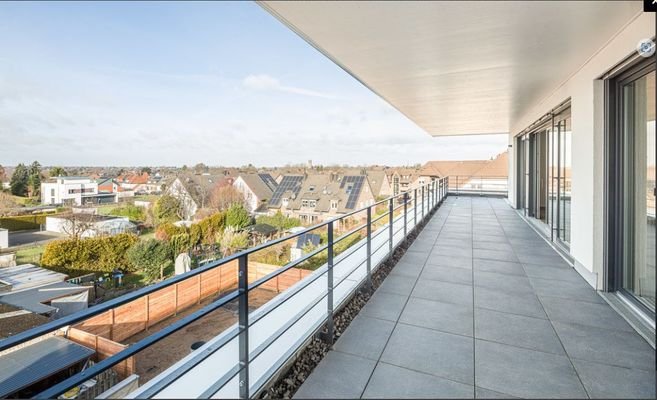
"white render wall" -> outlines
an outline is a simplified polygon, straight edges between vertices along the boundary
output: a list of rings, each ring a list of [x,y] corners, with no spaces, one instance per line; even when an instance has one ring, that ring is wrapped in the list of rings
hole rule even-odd
[[[603,219],[604,117],[603,108],[604,104],[602,76],[626,58],[636,52],[637,43],[642,39],[655,37],[655,23],[654,14],[641,12],[642,3],[637,3],[637,16],[595,53],[578,71],[574,71],[570,78],[557,88],[542,101],[532,106],[529,112],[511,121],[509,143],[514,146],[510,154],[509,201],[515,205],[516,199],[515,177],[516,173],[516,159],[515,136],[539,118],[564,101],[571,97],[572,131],[572,150],[571,253],[581,274],[598,289],[602,288],[603,250]]]

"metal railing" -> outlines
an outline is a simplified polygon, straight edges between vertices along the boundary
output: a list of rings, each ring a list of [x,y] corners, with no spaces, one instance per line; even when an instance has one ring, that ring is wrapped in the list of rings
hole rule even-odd
[[[449,176],[449,194],[461,195],[500,196],[507,196],[508,192],[508,176],[488,176],[484,177],[480,176],[469,176],[455,175],[453,176]]]
[[[166,382],[156,383],[143,392],[140,397],[152,396],[236,338],[238,342],[238,359],[233,368],[214,382],[200,396],[209,398],[236,376],[239,380],[239,398],[247,398],[261,388],[276,371],[278,367],[272,366],[269,371],[254,384],[250,384],[249,364],[262,353],[314,307],[327,297],[326,314],[318,327],[325,326],[328,333],[322,337],[331,345],[333,341],[333,316],[338,307],[334,307],[333,290],[359,268],[366,264],[366,276],[363,284],[352,288],[351,295],[363,285],[367,288],[372,288],[372,274],[382,262],[391,257],[395,248],[393,237],[403,231],[403,235],[396,245],[401,244],[412,231],[440,205],[449,192],[449,177],[435,180],[412,191],[394,196],[286,236],[258,245],[185,273],[23,332],[0,341],[0,352],[38,337],[69,326],[185,280],[236,260],[238,264],[238,288],[131,345],[125,349],[58,383],[38,394],[35,398],[55,398],[145,349],[216,310],[236,300],[238,304],[238,325],[221,333],[221,338],[210,346],[202,347],[197,358],[178,367]],[[324,227],[328,229],[327,243],[265,276],[252,282],[248,282],[248,255]],[[249,292],[324,251],[328,254],[326,264],[282,294],[280,299],[264,313],[249,315]],[[267,316],[293,296],[327,275],[327,290],[308,304],[255,349],[249,349],[250,327]],[[333,273],[337,265],[362,248],[366,248],[366,258],[336,282]],[[365,212],[366,222],[336,238],[334,227],[335,223]],[[364,229],[366,230],[366,238],[346,249],[339,256],[335,256],[335,244]],[[373,256],[387,244],[387,254],[373,266]],[[375,239],[387,231],[389,237],[377,247],[372,249]],[[387,203],[387,211],[375,217],[376,207]],[[373,226],[387,217],[387,223],[379,227],[377,232],[373,234]],[[396,221],[404,225],[400,229],[393,230]],[[395,206],[395,200],[402,199],[401,204]],[[395,218],[395,212],[401,213]]]

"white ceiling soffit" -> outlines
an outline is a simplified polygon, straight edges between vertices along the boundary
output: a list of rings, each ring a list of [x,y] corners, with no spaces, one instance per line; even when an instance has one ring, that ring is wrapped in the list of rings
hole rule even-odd
[[[642,2],[580,1],[526,1],[472,2],[450,1],[422,2],[370,2],[262,1],[261,5],[303,38],[433,136],[505,133],[509,131],[510,121],[520,116],[534,103],[542,100],[575,72],[617,32],[642,11]]]

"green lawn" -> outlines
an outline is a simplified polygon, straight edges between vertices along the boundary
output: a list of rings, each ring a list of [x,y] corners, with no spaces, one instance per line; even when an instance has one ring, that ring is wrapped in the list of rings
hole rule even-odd
[[[41,256],[44,250],[45,245],[39,245],[23,248],[22,248],[16,252],[16,261],[17,265],[25,264],[27,263],[39,265],[40,263]]]

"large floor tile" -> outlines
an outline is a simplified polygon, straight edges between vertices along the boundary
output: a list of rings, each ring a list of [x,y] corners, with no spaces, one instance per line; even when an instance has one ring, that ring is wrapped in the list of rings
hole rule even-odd
[[[502,241],[498,242],[486,241],[473,241],[473,248],[478,249],[493,250],[513,252],[513,248],[508,244]]]
[[[494,391],[486,389],[479,387],[475,387],[475,399],[502,399],[517,398],[507,394]]]
[[[395,322],[359,315],[353,320],[334,346],[335,350],[374,360],[378,360],[395,326]]]
[[[523,294],[513,293],[492,289],[477,287],[475,290],[475,306],[481,308],[539,318],[547,319],[539,300],[532,294]]]
[[[392,399],[411,398],[474,398],[473,386],[396,366],[385,363],[378,363],[364,393],[362,398],[388,398]]]
[[[454,247],[446,245],[439,244],[434,246],[429,256],[430,259],[438,258],[444,256],[448,256],[463,257],[472,258],[473,252],[471,248],[465,247]]]
[[[569,356],[574,359],[579,359],[624,367],[655,371],[655,351],[641,336],[634,332],[627,332],[615,330],[610,330],[587,326],[553,321],[553,325]]]
[[[555,253],[555,254],[551,256],[537,255],[518,253],[517,258],[521,263],[525,264],[540,265],[550,267],[570,267],[564,259],[559,256]]]
[[[505,251],[494,250],[478,249],[473,249],[473,256],[474,258],[491,260],[495,260],[513,262],[519,262],[514,253]]]
[[[584,325],[609,329],[616,329],[630,332],[634,332],[633,328],[614,310],[607,304],[599,304],[587,302],[576,301],[553,297],[541,297],[541,301],[548,316],[548,318],[554,321],[569,322]]]
[[[393,321],[397,321],[407,301],[408,296],[377,290],[374,294],[361,310],[359,314],[371,317]]]
[[[585,283],[584,279],[576,272],[574,268],[569,267],[559,268],[552,268],[539,265],[524,264],[523,267],[527,276],[532,278],[536,278],[552,280],[567,281],[578,283]]]
[[[475,258],[473,261],[473,266],[476,271],[492,272],[503,274],[526,276],[525,271],[522,265],[518,263],[514,262],[494,260],[480,259]]]
[[[471,270],[462,268],[440,267],[433,265],[426,265],[420,276],[420,279],[435,280],[470,285],[472,284],[472,276],[473,274]]]
[[[402,324],[398,324],[394,331],[382,356],[381,361],[402,367],[442,377],[471,385],[474,379],[473,360],[473,339],[467,337],[440,332],[434,330]]]
[[[523,276],[504,274],[474,270],[474,282],[475,286],[507,291],[511,293],[533,294],[534,290],[527,277]]]
[[[410,295],[414,285],[415,285],[416,279],[411,277],[395,275],[388,275],[384,280],[380,287],[376,291],[381,291],[403,295]]]
[[[648,371],[619,367],[579,360],[573,360],[573,363],[578,373],[580,378],[591,398],[597,398],[654,399],[656,398],[655,381],[655,371]]]
[[[519,397],[532,398],[587,398],[586,393],[579,380],[576,373],[567,357],[484,341],[478,339],[475,344],[476,382],[477,386]]]
[[[441,302],[411,297],[403,311],[399,321],[404,323],[461,335],[469,336],[473,336],[473,309],[471,305],[464,305]]]
[[[472,294],[473,288],[469,285],[465,285],[447,282],[426,280],[419,280],[416,285],[411,295],[413,297],[417,297],[431,300],[472,306],[473,299]]]
[[[435,257],[431,257],[428,259],[426,264],[447,267],[459,268],[472,269],[473,259],[469,257],[449,256],[443,255]]]
[[[475,337],[481,339],[550,353],[564,355],[565,353],[561,344],[551,324],[548,320],[482,309],[475,309]]]
[[[558,281],[538,278],[529,278],[531,283],[534,288],[536,293],[539,297],[546,296],[555,297],[580,301],[584,301],[602,304],[606,304],[603,299],[599,296],[593,288],[585,282]]]
[[[296,392],[294,398],[359,398],[364,390],[377,362],[341,352],[330,351]]]

